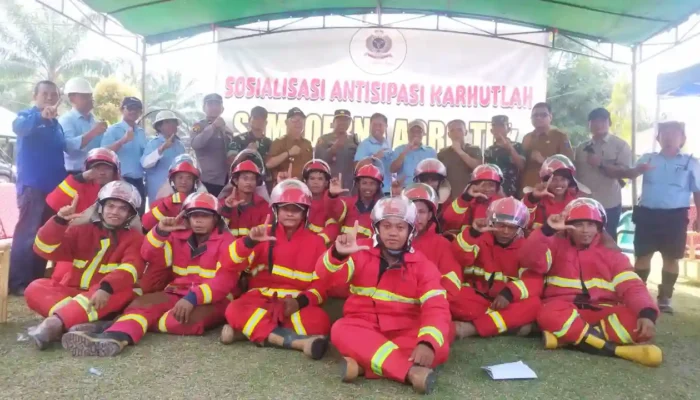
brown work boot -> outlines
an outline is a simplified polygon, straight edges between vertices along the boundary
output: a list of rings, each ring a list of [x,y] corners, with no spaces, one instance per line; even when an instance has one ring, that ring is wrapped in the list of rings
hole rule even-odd
[[[61,340],[64,349],[69,350],[74,357],[83,356],[111,357],[118,354],[128,345],[128,341],[120,340],[108,334],[98,334],[75,331],[64,334]]]
[[[236,341],[242,341],[248,338],[241,332],[236,331],[228,324],[223,326],[220,336],[220,342],[226,345],[230,344]]]
[[[72,327],[67,331],[71,332],[99,333],[101,333],[108,329],[113,323],[113,321],[102,321],[90,322],[76,325]]]
[[[308,336],[296,334],[293,330],[286,328],[278,327],[268,336],[266,343],[279,347],[287,349],[293,349],[301,351],[309,357],[315,360],[321,359],[325,354],[328,348],[329,343],[327,338],[323,336]]]
[[[56,316],[52,316],[45,319],[36,327],[28,332],[28,336],[32,338],[36,347],[40,350],[45,350],[53,342],[57,342],[61,340],[61,335],[63,334],[64,330],[63,322]]]
[[[463,339],[467,337],[477,336],[478,334],[475,325],[470,322],[458,321],[453,321],[454,326],[457,338],[459,339]]]
[[[340,364],[341,368],[341,379],[343,382],[350,383],[356,380],[360,376],[364,376],[364,369],[352,358],[348,357],[344,357]]]
[[[430,368],[414,365],[410,369],[407,375],[407,379],[411,384],[414,390],[415,391],[420,394],[430,394],[434,388],[437,380],[437,374]]]

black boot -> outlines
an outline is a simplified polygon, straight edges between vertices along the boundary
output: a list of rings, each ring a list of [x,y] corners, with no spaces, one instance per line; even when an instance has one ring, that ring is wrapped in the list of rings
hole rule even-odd
[[[73,356],[86,356],[109,357],[117,355],[127,346],[133,343],[130,336],[121,332],[107,332],[98,334],[79,331],[72,331],[63,335],[61,340],[64,349],[69,350]]]
[[[311,336],[299,335],[289,328],[276,327],[268,337],[265,343],[266,344],[281,348],[299,350],[309,357],[315,360],[321,359],[325,354],[328,348],[328,339],[322,336]]]
[[[657,303],[660,311],[672,315],[674,311],[671,305],[671,300],[674,289],[672,285],[663,284],[663,283],[658,286],[658,290]]]

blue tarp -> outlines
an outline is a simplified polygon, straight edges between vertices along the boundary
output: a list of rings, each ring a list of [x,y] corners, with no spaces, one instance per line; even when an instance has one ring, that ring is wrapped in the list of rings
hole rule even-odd
[[[688,96],[700,96],[700,64],[697,64],[678,71],[657,75],[657,94],[661,96],[679,97]]]

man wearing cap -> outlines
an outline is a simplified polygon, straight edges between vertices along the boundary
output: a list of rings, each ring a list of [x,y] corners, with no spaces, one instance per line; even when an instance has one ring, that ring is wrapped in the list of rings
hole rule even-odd
[[[191,145],[195,152],[202,174],[201,179],[208,192],[218,196],[226,183],[229,166],[227,162],[227,149],[233,138],[233,132],[229,129],[221,116],[224,110],[222,97],[215,93],[205,95],[203,102],[203,108],[206,118],[194,124],[191,133]]]
[[[414,172],[419,162],[427,158],[437,158],[436,150],[422,144],[425,135],[427,131],[427,126],[425,122],[421,120],[414,120],[408,124],[408,144],[402,145],[396,148],[393,153],[393,157],[390,169],[392,173],[397,173],[399,177],[399,181],[405,183],[413,182]]]
[[[504,115],[492,116],[491,125],[491,132],[494,138],[494,143],[486,149],[484,155],[485,163],[494,164],[498,166],[503,173],[503,181],[501,186],[505,196],[512,196],[516,198],[522,198],[521,193],[518,192],[518,184],[520,177],[520,172],[525,168],[525,159],[522,145],[509,139],[508,134],[511,130],[508,116]]]
[[[535,104],[531,113],[531,120],[535,129],[531,132],[525,135],[523,139],[523,149],[525,154],[526,162],[520,183],[520,189],[528,186],[533,187],[540,182],[539,173],[542,164],[546,158],[556,154],[562,154],[566,156],[570,159],[574,158],[573,150],[567,134],[551,126],[552,117],[551,108],[549,104],[543,102]]]
[[[467,132],[466,123],[462,120],[456,119],[447,124],[448,135],[451,141],[451,146],[444,148],[438,153],[437,158],[446,166],[447,174],[447,180],[450,185],[452,193],[458,195],[463,192],[470,180],[473,169],[482,163],[482,154],[480,148],[465,143],[465,139]]]
[[[77,77],[69,79],[64,89],[72,106],[71,110],[63,114],[58,120],[63,129],[66,142],[66,148],[64,156],[66,171],[70,175],[82,172],[87,154],[92,149],[100,147],[102,136],[107,128],[107,124],[102,121],[98,122],[92,113],[93,105],[92,87],[88,81],[82,78]]]
[[[373,157],[381,160],[384,166],[383,174],[384,178],[383,186],[384,194],[388,194],[391,189],[392,180],[390,167],[393,156],[392,147],[386,137],[388,122],[387,117],[380,113],[375,113],[370,118],[370,136],[364,140],[358,145],[354,158],[357,167],[360,167],[359,162],[368,158]],[[347,188],[352,186],[343,186]]]
[[[230,167],[236,156],[242,151],[246,149],[253,150],[260,154],[264,161],[269,153],[272,144],[272,140],[265,136],[267,123],[268,111],[264,108],[260,106],[256,106],[250,112],[249,131],[238,135],[234,136],[231,142],[228,146],[227,159],[227,163]],[[268,188],[272,187],[272,181],[269,173],[265,178]]]
[[[141,161],[142,165],[146,172],[145,176],[146,180],[146,188],[149,204],[153,204],[158,198],[158,191],[168,180],[169,169],[172,162],[178,156],[186,153],[185,147],[181,142],[177,134],[178,128],[181,121],[172,111],[166,110],[158,112],[152,126],[157,131],[157,136],[149,141],[146,147]]]
[[[575,151],[575,163],[578,179],[592,191],[590,196],[601,203],[605,209],[607,216],[606,230],[612,237],[616,239],[621,210],[621,190],[624,183],[621,179],[632,163],[632,154],[630,146],[622,139],[609,133],[611,121],[609,112],[604,108],[596,108],[588,114],[589,129],[592,135],[591,140],[580,144]]]
[[[685,124],[677,121],[667,121],[658,124],[658,140],[661,146],[660,152],[644,154],[637,162],[637,166],[626,171],[626,178],[634,179],[643,174],[642,191],[638,205],[634,207],[633,220],[636,225],[634,243],[636,261],[635,271],[645,283],[650,273],[651,260],[655,252],[660,252],[663,260],[662,281],[658,288],[658,307],[663,312],[672,314],[671,299],[679,271],[678,260],[684,257],[685,253],[688,221],[688,212],[692,193],[696,209],[700,209],[700,162],[690,154],[682,154],[681,150],[686,141]],[[700,224],[697,220],[693,228],[700,233]]]
[[[142,197],[139,210],[139,215],[143,215],[145,209],[146,195],[144,180],[144,170],[142,166],[141,161],[147,142],[145,131],[136,122],[141,117],[143,110],[143,105],[140,99],[133,97],[125,97],[122,102],[121,110],[123,118],[122,121],[109,127],[105,133],[101,141],[101,147],[106,147],[115,152],[118,156],[121,163],[121,173],[122,179],[128,182],[137,188]]]
[[[313,158],[313,148],[311,142],[303,136],[304,132],[306,116],[299,108],[295,107],[288,111],[286,122],[287,131],[284,136],[273,141],[271,147],[270,151],[266,159],[266,168],[269,169],[273,178],[277,176],[280,171],[286,171],[291,163],[292,166],[292,178],[302,179],[304,165]]]
[[[324,160],[330,165],[332,176],[342,176],[342,185],[346,188],[352,188],[353,183],[354,163],[355,156],[359,143],[356,135],[348,133],[351,123],[351,113],[347,110],[340,109],[335,111],[333,123],[333,132],[321,136],[316,145],[316,157]]]

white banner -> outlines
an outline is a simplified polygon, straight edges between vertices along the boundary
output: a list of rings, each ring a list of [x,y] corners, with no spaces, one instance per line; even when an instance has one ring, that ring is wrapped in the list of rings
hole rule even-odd
[[[530,109],[535,103],[545,100],[548,49],[504,40],[458,34],[425,31],[369,28],[353,29],[346,28],[281,33],[225,42],[218,44],[217,91],[223,94],[226,120],[238,132],[246,132],[250,109],[259,104],[270,111],[266,135],[274,140],[285,133],[286,112],[293,107],[300,107],[307,115],[305,136],[314,143],[322,134],[330,132],[334,109],[348,109],[353,115],[352,130],[361,140],[369,136],[369,117],[376,112],[384,113],[389,119],[388,137],[395,147],[407,142],[407,124],[415,118],[424,119],[428,124],[428,134],[424,143],[438,150],[450,144],[446,134],[445,124],[453,119],[464,119],[470,130],[468,141],[477,145],[491,144],[490,123],[492,115],[507,114],[515,132],[511,137],[520,137],[531,130]],[[544,44],[548,41],[547,33],[532,33],[526,40]]]

